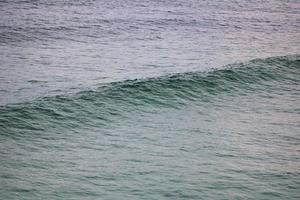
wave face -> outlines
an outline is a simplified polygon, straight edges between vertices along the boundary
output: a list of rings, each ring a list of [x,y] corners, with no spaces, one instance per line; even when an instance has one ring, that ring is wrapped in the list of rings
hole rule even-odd
[[[287,55],[299,54],[300,50],[299,35],[300,3],[294,0],[272,0],[268,1],[256,0],[228,0],[224,1],[198,0],[154,0],[150,1],[128,0],[103,0],[99,1],[85,0],[54,0],[50,2],[43,0],[0,0],[0,105],[4,105],[32,101],[38,97],[61,95],[95,88],[98,83],[106,83],[143,78],[160,77],[170,74],[194,71],[204,71],[213,67],[217,68],[235,62],[242,62],[258,58],[263,58]]]
[[[0,108],[1,195],[5,198],[11,198],[14,194],[31,199],[42,196],[46,198],[81,198],[100,197],[104,199],[117,199],[127,197],[131,199],[151,198],[208,199],[220,199],[225,196],[232,199],[247,198],[269,199],[296,198],[299,193],[299,189],[300,95],[299,85],[300,75],[300,55],[253,60],[249,62],[230,65],[205,72],[191,72],[153,78],[132,80],[105,84],[92,91],[83,91],[73,95],[62,95],[41,98],[31,102],[4,106]]]

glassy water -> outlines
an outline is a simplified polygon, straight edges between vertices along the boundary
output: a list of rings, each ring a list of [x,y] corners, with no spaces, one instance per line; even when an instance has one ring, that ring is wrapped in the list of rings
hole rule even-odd
[[[299,37],[300,3],[296,1],[181,1],[139,1],[31,1],[0,1],[0,186],[0,199],[253,199],[300,199],[300,89],[299,85],[300,75]]]

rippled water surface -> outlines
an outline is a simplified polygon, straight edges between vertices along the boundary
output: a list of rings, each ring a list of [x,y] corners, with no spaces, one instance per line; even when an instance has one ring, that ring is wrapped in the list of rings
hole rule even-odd
[[[38,1],[2,1],[0,8],[0,199],[300,199],[300,193],[300,33],[300,2],[291,0],[283,1],[230,1],[163,0],[143,1],[83,1]]]

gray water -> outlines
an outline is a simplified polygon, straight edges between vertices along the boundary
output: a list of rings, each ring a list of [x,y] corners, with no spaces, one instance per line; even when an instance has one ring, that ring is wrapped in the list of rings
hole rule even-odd
[[[285,199],[300,199],[300,194],[300,54],[300,2],[296,1],[185,1],[104,1],[29,1],[0,1],[0,193],[0,199]]]

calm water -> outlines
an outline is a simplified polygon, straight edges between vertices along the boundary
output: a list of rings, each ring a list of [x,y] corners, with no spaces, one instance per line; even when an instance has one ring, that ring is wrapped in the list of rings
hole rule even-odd
[[[295,0],[277,1],[242,1],[199,1],[195,0],[109,1],[104,0],[94,1],[37,1],[1,1],[0,8],[0,199],[252,199],[300,199],[300,2]]]

